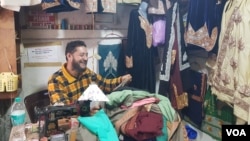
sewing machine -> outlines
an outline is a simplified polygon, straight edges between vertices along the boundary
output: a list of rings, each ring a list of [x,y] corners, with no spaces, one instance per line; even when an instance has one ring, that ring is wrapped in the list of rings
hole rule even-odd
[[[49,106],[42,108],[34,108],[36,115],[38,119],[39,125],[39,136],[41,137],[46,136],[44,137],[48,137],[52,135],[64,133],[69,129],[71,128],[70,119],[78,116],[89,116],[90,112],[90,102],[92,101],[77,101],[76,103],[71,105],[57,106]]]

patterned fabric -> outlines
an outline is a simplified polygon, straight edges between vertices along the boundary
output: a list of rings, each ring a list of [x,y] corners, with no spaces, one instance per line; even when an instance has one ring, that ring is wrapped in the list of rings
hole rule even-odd
[[[216,8],[217,0],[189,0],[189,7],[188,12],[187,23],[190,23],[194,30],[195,31],[199,30],[199,29],[205,25],[205,23],[207,24],[208,28],[209,35],[211,35],[211,32],[214,27],[216,27]]]
[[[57,102],[62,102],[65,104],[71,104],[75,102],[77,100],[93,81],[93,75],[96,79],[94,82],[98,85],[100,89],[104,91],[104,93],[108,93],[109,92],[121,83],[121,79],[120,77],[112,79],[106,79],[87,68],[78,78],[76,78],[70,75],[65,68],[66,64],[64,64],[61,69],[56,72],[49,78],[48,85],[48,91],[50,96],[50,100],[52,104],[56,103]]]
[[[206,133],[218,140],[221,140],[222,134],[221,129],[223,124],[224,125],[231,125],[235,124],[235,117],[233,113],[233,108],[226,103],[222,102],[221,101],[217,99],[216,95],[212,94],[211,91],[211,87],[209,86],[206,92],[205,98],[204,104],[205,102],[204,109],[204,118],[202,122],[201,130]]]
[[[145,31],[146,39],[146,44],[149,49],[152,45],[152,26],[147,19],[146,20],[143,16],[139,16],[140,24],[141,28]]]
[[[234,114],[244,120],[250,122],[250,77],[249,73],[250,67],[248,60],[250,60],[250,42],[249,38],[250,34],[249,30],[250,26],[249,22],[250,22],[249,14],[250,0],[239,0],[241,1],[228,0],[223,11],[221,31],[219,42],[219,49],[215,66],[213,66],[214,74],[212,80],[212,92],[222,101],[230,103],[234,106]]]
[[[98,3],[97,5],[97,0],[85,0],[84,3],[84,8],[86,13],[97,12],[97,7]]]
[[[53,13],[64,12],[78,10],[80,9],[80,6],[81,0],[42,0],[42,10],[44,10],[48,13]]]
[[[102,4],[104,8],[103,12],[106,13],[116,13],[116,0],[102,0]]]
[[[101,58],[98,63],[99,65],[99,74],[106,78],[114,78],[118,76],[118,68],[119,58],[121,46],[121,44],[105,45],[103,45],[99,44],[98,49],[98,53],[101,57]]]
[[[200,127],[204,118],[204,101],[207,88],[207,75],[204,73],[199,72],[194,70],[190,70],[190,74],[192,79],[191,84],[192,82],[193,88],[188,91],[187,91],[189,95],[189,103],[188,107],[184,108],[182,112],[185,115],[194,123],[199,127]]]
[[[188,99],[186,95],[188,94],[184,91],[182,81],[181,74],[179,70],[180,70],[179,62],[179,57],[178,57],[180,52],[178,51],[177,38],[176,33],[175,36],[171,55],[171,61],[170,82],[170,86],[169,95],[171,102],[172,106],[176,109],[182,109],[187,106],[188,106]],[[176,27],[175,28],[176,30]]]
[[[220,12],[219,11],[220,8],[217,3],[217,0],[190,0],[189,3],[189,7],[187,19],[187,23],[185,36],[185,40],[187,44],[190,44],[195,45],[204,49],[207,51],[211,51],[214,47],[219,33],[218,32],[219,23],[217,17]]]
[[[84,6],[85,6],[84,8],[86,13],[116,13],[116,0],[84,0]]]
[[[169,96],[170,97],[172,106],[177,109],[178,108],[177,104],[176,97],[185,94],[186,89],[188,86],[190,81],[188,77],[185,76],[189,76],[188,71],[190,67],[190,64],[189,64],[183,37],[184,29],[184,25],[182,19],[182,17],[179,10],[179,3],[177,2],[176,1],[168,11],[166,14],[166,44],[164,47],[161,59],[162,60],[161,64],[160,73],[159,80],[160,78],[159,93],[165,96]]]
[[[185,47],[184,41],[182,36],[182,32],[185,33],[182,30],[182,26],[184,26],[180,15],[178,5],[179,5],[178,2],[175,2],[172,7],[168,10],[166,17],[166,45],[164,46],[164,50],[162,60],[163,60],[162,63],[160,73],[160,80],[169,81],[170,79],[171,62],[172,50],[174,46],[174,43],[177,42],[176,44],[178,47],[177,46],[177,51],[179,52],[177,57],[179,58],[178,61],[180,71],[182,71],[190,67],[189,63],[188,62],[188,58]],[[177,38],[177,41],[175,41],[175,38]]]
[[[191,25],[192,24],[188,24],[188,28],[184,35],[185,35],[185,39],[186,43],[190,44],[194,44],[195,45],[203,48],[207,51],[211,51],[213,48],[215,44],[217,39],[218,31],[217,27],[213,28],[212,33],[210,38],[210,36],[207,29],[207,25],[206,24],[198,30],[196,31],[194,31]]]

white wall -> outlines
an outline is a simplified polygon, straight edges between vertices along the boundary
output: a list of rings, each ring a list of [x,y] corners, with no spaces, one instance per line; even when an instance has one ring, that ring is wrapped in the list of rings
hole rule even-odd
[[[77,39],[85,41],[88,47],[90,56],[92,55],[93,51],[97,52],[97,47],[99,42],[104,39],[105,35],[109,33],[114,32],[121,35],[121,36],[126,38],[127,34],[126,29],[128,25],[128,21],[130,10],[136,8],[136,6],[131,6],[119,5],[117,11],[117,17],[119,17],[116,22],[107,24],[108,23],[96,23],[96,25],[101,25],[97,27],[104,27],[104,30],[57,30],[23,29],[21,32],[22,41],[23,45],[20,50],[21,50],[20,57],[21,55],[21,64],[22,86],[21,97],[24,97],[30,94],[47,88],[47,84],[48,78],[51,74],[58,70],[61,66],[45,67],[47,66],[37,67],[30,67],[24,66],[25,63],[29,63],[27,51],[28,50],[25,45],[28,43],[58,42],[62,43],[57,52],[58,57],[60,62],[63,63],[65,62],[65,57],[64,52],[66,43],[71,40],[75,40]],[[71,12],[66,12],[58,13],[57,18],[59,22],[62,19],[67,18],[70,23],[80,24],[91,23],[92,19],[90,15],[86,15],[83,9]],[[92,69],[94,68],[94,71],[97,72],[97,60],[94,60],[94,67],[93,65],[91,57],[88,63],[88,67]],[[25,24],[25,20],[21,21],[22,26]],[[24,17],[19,19],[25,19]]]

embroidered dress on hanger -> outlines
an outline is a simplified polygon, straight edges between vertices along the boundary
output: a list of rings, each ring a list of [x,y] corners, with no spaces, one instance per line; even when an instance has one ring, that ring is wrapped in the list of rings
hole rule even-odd
[[[212,80],[212,85],[211,89],[213,94],[217,95],[217,98],[228,103],[232,103],[234,110],[234,114],[238,117],[250,123],[250,62],[249,64],[250,56],[250,39],[249,41],[250,33],[249,31],[250,27],[250,13],[249,9],[250,5],[250,0],[228,0],[224,8],[221,25],[221,31],[219,39],[219,48],[216,62],[213,68],[214,74]]]
[[[84,0],[84,6],[85,6],[84,8],[86,13],[116,13],[116,0]]]
[[[183,23],[184,22],[180,19],[178,7],[178,2],[174,3],[172,7],[168,10],[167,14],[166,23],[166,44],[164,47],[161,69],[160,76],[160,80],[167,81],[169,81],[170,77],[171,61],[172,51],[174,44],[175,38],[177,38],[177,44],[176,44],[178,47],[177,51],[179,51],[180,52],[178,58],[179,56],[179,62],[176,62],[179,64],[180,70],[181,71],[182,71],[190,67],[190,66],[188,62],[188,55],[187,57],[184,41],[182,35],[183,31],[184,32],[181,25],[179,25]],[[177,23],[176,28],[174,27],[174,23]],[[174,35],[177,34],[176,36]],[[176,29],[176,33],[175,31]]]
[[[155,75],[154,54],[154,49],[156,48],[151,47],[152,45],[152,34],[149,33],[152,32],[151,25],[148,20],[140,16],[138,9],[135,9],[131,11],[129,20],[127,40],[127,46],[125,50],[126,62],[127,69],[129,74],[131,74],[133,78],[133,80],[130,84],[131,87],[133,87],[145,90],[151,92],[155,92]]]
[[[186,91],[189,86],[189,80],[187,76],[189,76],[188,71],[190,67],[187,56],[183,37],[184,27],[183,22],[181,16],[179,12],[179,6],[178,2],[175,2],[169,10],[167,11],[166,16],[166,45],[164,46],[163,53],[161,68],[160,73],[160,80],[159,93],[165,96],[169,94],[169,98],[171,99],[172,106],[177,109],[176,96],[177,95],[179,96],[185,93],[185,89]]]
[[[103,42],[99,43],[98,48],[98,53],[101,57],[102,58],[98,61],[99,67],[99,74],[106,78],[113,78],[118,77],[119,72],[118,68],[118,64],[123,62],[119,62],[120,58],[121,46],[121,41],[119,42],[113,42],[113,44],[111,39],[107,39],[105,44],[105,42]]]
[[[187,27],[186,31],[184,35],[185,41],[188,44],[195,45],[204,49],[207,51],[211,51],[215,45],[218,35],[218,29],[216,16],[217,12],[217,8],[216,6],[217,0],[190,0],[189,3],[189,7],[187,19]]]

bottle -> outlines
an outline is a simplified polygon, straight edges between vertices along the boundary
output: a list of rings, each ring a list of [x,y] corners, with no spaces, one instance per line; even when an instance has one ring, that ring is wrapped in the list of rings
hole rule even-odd
[[[13,126],[15,126],[20,125],[25,123],[25,115],[26,115],[24,103],[22,102],[20,97],[16,97],[11,109],[11,121]]]
[[[68,28],[68,24],[66,19],[62,19],[61,24],[61,29],[67,29]]]

